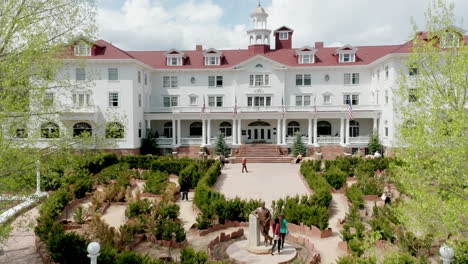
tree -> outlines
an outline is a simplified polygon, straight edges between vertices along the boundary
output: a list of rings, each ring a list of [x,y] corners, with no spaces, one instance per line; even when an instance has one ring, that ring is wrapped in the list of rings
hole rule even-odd
[[[467,162],[468,140],[466,140],[468,122],[467,118],[468,70],[468,46],[461,33],[457,31],[454,9],[454,4],[439,0],[434,0],[426,12],[426,32],[420,33],[416,32],[413,40],[412,51],[404,63],[412,76],[408,76],[408,71],[403,72],[399,87],[395,91],[397,98],[397,116],[403,123],[398,127],[396,156],[403,164],[393,167],[403,192],[409,196],[397,209],[399,220],[412,232],[419,235],[430,234],[446,239],[455,234],[463,234],[468,224]]]
[[[292,147],[293,155],[296,156],[300,153],[303,155],[305,155],[307,151],[307,150],[303,142],[302,141],[302,137],[300,133],[298,131],[295,135],[295,139]]]
[[[214,151],[216,153],[214,154],[220,155],[222,154],[227,157],[230,153],[230,149],[226,143],[224,137],[224,133],[219,133],[217,139]]]
[[[381,146],[378,134],[379,133],[373,132],[369,140],[369,145],[368,143],[369,151],[372,155],[373,154],[377,151],[383,152],[382,151],[383,147]]]
[[[157,141],[152,130],[150,128],[147,132],[146,137],[142,139],[141,149],[140,151],[142,155],[149,154],[157,154],[158,152],[158,148]]]
[[[23,189],[29,193],[33,180],[36,161],[52,152],[82,144],[96,145],[96,138],[83,136],[76,137],[66,136],[65,129],[61,125],[61,114],[68,110],[60,105],[60,98],[61,94],[82,86],[70,81],[66,77],[56,78],[61,69],[65,66],[65,61],[57,58],[64,58],[70,50],[70,44],[79,38],[90,39],[94,36],[95,27],[94,16],[95,4],[93,0],[1,0],[0,5],[0,137],[0,189],[6,188],[12,191]]]

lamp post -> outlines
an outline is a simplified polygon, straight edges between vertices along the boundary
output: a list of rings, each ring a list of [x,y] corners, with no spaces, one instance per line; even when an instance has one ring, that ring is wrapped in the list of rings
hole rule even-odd
[[[40,162],[38,159],[36,162],[36,179],[37,183],[36,190],[36,195],[39,196],[40,196],[41,192],[41,177],[40,166]]]
[[[448,246],[444,245],[442,246],[441,246],[439,251],[441,256],[441,258],[443,262],[443,264],[448,264],[452,263],[454,255],[454,249]]]
[[[92,242],[88,245],[87,250],[89,254],[87,255],[90,259],[91,260],[91,264],[97,264],[97,257],[101,254],[99,253],[100,249],[100,244],[96,242]]]

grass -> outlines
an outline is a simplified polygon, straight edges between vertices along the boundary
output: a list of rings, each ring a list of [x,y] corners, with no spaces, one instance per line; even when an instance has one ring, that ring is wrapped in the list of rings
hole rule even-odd
[[[7,210],[21,203],[23,201],[12,200],[14,201],[0,201],[0,214],[1,214]]]

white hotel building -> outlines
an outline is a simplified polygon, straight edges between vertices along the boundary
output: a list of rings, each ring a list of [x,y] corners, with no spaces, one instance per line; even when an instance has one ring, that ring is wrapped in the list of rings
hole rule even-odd
[[[284,26],[274,31],[267,29],[267,13],[259,6],[251,15],[252,28],[246,32],[251,44],[246,49],[222,50],[198,45],[195,50],[185,51],[174,49],[167,51],[123,51],[102,39],[95,42],[77,41],[74,48],[75,58],[67,60],[67,74],[79,82],[95,76],[92,87],[71,93],[69,101],[77,107],[63,118],[68,129],[100,131],[117,116],[124,119],[120,124],[124,132],[115,145],[115,151],[137,153],[148,128],[158,137],[157,144],[166,151],[197,152],[201,146],[209,149],[214,146],[218,133],[223,132],[229,145],[235,148],[251,144],[267,144],[276,145],[283,149],[291,146],[296,132],[302,133],[304,142],[311,151],[319,147],[323,153],[341,154],[367,146],[371,132],[377,131],[384,147],[392,147],[396,124],[393,107],[392,88],[396,87],[398,75],[402,72],[410,74],[402,62],[410,50],[411,42],[400,45],[324,47],[323,42],[317,42],[312,46],[292,48],[293,29]],[[350,121],[348,104],[352,104],[352,118]],[[85,67],[76,62],[85,59]],[[274,41],[275,50],[269,45]]]

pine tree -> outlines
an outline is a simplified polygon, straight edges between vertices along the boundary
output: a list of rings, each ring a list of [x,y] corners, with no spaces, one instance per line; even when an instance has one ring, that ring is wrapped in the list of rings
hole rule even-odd
[[[300,133],[298,131],[295,136],[295,140],[293,146],[293,155],[296,156],[300,153],[303,155],[305,155],[307,150],[303,142],[302,141],[302,137]]]
[[[158,148],[157,141],[152,130],[150,128],[148,131],[147,129],[147,133],[146,137],[142,139],[142,143],[140,151],[142,155],[149,154],[157,154],[158,152]]]
[[[376,151],[380,151],[381,152],[383,147],[381,146],[378,134],[379,133],[373,132],[369,140],[369,145],[368,143],[369,149],[369,153],[373,155]]]
[[[222,154],[227,157],[230,152],[230,149],[226,143],[224,137],[224,133],[220,133],[218,136],[215,148],[215,154],[219,155]]]

